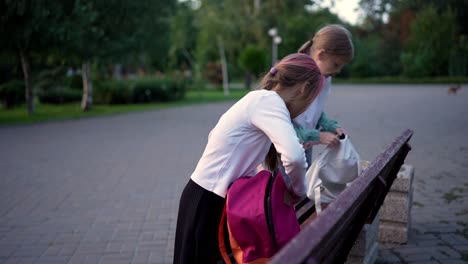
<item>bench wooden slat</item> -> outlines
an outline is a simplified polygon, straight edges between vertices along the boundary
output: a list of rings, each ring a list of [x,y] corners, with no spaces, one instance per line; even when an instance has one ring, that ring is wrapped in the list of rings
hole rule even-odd
[[[392,184],[410,149],[408,142],[413,134],[412,130],[406,130],[378,156],[356,180],[338,196],[336,200],[325,209],[319,217],[307,224],[303,230],[273,257],[270,263],[341,263],[345,262],[347,256],[366,220],[373,219],[381,206]]]

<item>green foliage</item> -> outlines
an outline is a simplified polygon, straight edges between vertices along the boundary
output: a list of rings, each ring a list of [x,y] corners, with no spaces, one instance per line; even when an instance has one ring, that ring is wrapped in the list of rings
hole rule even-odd
[[[268,51],[270,44],[270,40],[267,34],[267,28],[263,14],[263,9],[255,11],[253,6],[253,2],[249,1],[225,0],[227,1],[208,1],[204,2],[199,10],[196,10],[195,24],[198,29],[198,33],[196,45],[196,61],[201,65],[199,69],[204,69],[206,64],[220,60],[218,41],[222,40],[226,53],[226,58],[230,73],[242,73],[237,62],[241,51],[248,45],[256,45],[261,47]]]
[[[61,104],[74,102],[78,102],[82,99],[82,95],[81,91],[74,90],[67,88],[52,88],[54,89],[49,89],[41,92],[38,94],[40,102],[42,103],[55,104]]]
[[[208,62],[205,67],[205,69],[203,72],[203,77],[209,82],[214,84],[219,85],[222,83],[222,67],[220,63],[212,62]]]
[[[195,19],[195,13],[188,4],[187,2],[179,2],[177,6],[177,12],[171,19],[171,30],[170,34],[171,44],[169,51],[170,61],[170,66],[173,68],[179,68],[180,65],[184,63],[193,68],[194,66],[193,56],[196,46],[196,40],[198,31],[194,23]]]
[[[127,68],[143,68],[148,71],[167,73],[169,69],[190,69],[195,82],[203,81],[201,77],[219,82],[218,66],[220,59],[218,40],[222,41],[225,51],[230,79],[242,79],[245,70],[257,73],[267,71],[271,52],[271,38],[267,33],[269,28],[276,27],[283,41],[278,47],[279,59],[295,51],[319,29],[326,24],[339,23],[353,31],[356,55],[350,67],[346,67],[341,75],[353,77],[404,76],[415,78],[430,76],[466,76],[468,72],[468,30],[466,26],[468,1],[450,0],[361,0],[360,4],[366,15],[363,23],[354,27],[345,23],[327,9],[318,8],[319,0],[265,0],[261,1],[215,0],[200,1],[201,6],[195,8],[192,1],[157,0],[143,1],[120,0],[98,1],[74,0],[70,1],[48,0],[6,0],[0,2],[0,35],[5,36],[0,43],[0,82],[21,78],[21,69],[17,55],[20,48],[27,58],[31,58],[32,84],[39,91],[61,87],[82,90],[81,76],[76,76],[63,80],[63,76],[47,78],[40,77],[44,67],[76,66],[89,59],[95,68],[104,69],[99,77],[91,73],[93,79],[108,79],[112,73],[112,64],[120,64]],[[249,45],[264,51],[265,63],[252,71],[239,63]],[[106,95],[104,101],[121,101],[117,95],[126,93],[124,89],[104,88]]]
[[[378,50],[379,39],[375,36],[371,36],[366,38],[361,39],[357,39],[354,41],[355,47],[355,57],[350,66],[350,73],[352,77],[358,77],[358,78],[375,76],[379,74],[381,71],[379,63]]]
[[[135,82],[133,88],[133,102],[136,103],[161,102],[166,102],[184,98],[186,88],[184,83],[175,80],[165,79],[143,79]]]
[[[183,81],[170,78],[161,79],[157,78],[145,78],[147,79],[134,80],[130,81],[126,80],[109,80],[95,81],[95,88],[94,99],[96,104],[124,104],[139,103],[162,102],[166,102],[184,99],[187,88],[187,83]]]
[[[401,57],[404,75],[412,77],[447,75],[449,67],[450,52],[455,46],[455,36],[456,30],[455,17],[453,11],[449,8],[439,16],[437,10],[432,6],[428,6],[417,14],[416,19],[412,22],[410,27],[411,31],[409,40],[406,48]]]
[[[262,72],[266,72],[267,58],[265,51],[261,48],[257,46],[253,46],[249,46],[242,51],[239,57],[239,63],[242,68],[248,72],[258,76]]]
[[[289,54],[294,53],[308,40],[312,38],[315,33],[322,27],[328,24],[343,23],[336,15],[331,13],[328,9],[323,9],[312,12],[308,12],[298,9],[293,16],[285,16],[284,14],[278,18],[279,26],[279,32],[282,37],[283,41],[279,46],[279,53],[281,58]]]
[[[67,1],[55,1],[37,0],[33,1],[27,0],[6,0],[0,2],[0,9],[2,12],[0,27],[0,35],[9,37],[3,37],[0,46],[9,50],[18,50],[20,49],[28,51],[42,52],[50,48],[57,43],[66,26],[61,22],[66,14],[65,9]]]
[[[35,78],[34,87],[38,92],[45,91],[58,88],[65,88],[69,87],[65,80],[65,67],[47,67],[43,68]],[[81,91],[81,85],[80,88]]]
[[[468,35],[461,35],[456,43],[455,48],[451,52],[449,62],[449,76],[468,76]]]
[[[132,102],[133,90],[131,85],[128,81],[116,80],[103,80],[101,81],[95,81],[94,84],[95,84],[94,101],[97,104],[110,104],[108,105],[117,104],[127,104]]]
[[[4,51],[0,51],[0,83],[8,82],[10,80],[21,79],[22,77],[22,72],[17,55],[13,52],[6,50]]]
[[[24,82],[20,80],[11,80],[10,82],[4,83],[0,85],[0,101],[2,105],[6,108],[11,108],[25,102],[25,98],[24,91],[25,91]]]
[[[83,88],[83,80],[81,75],[74,75],[66,77],[65,76],[64,82],[64,86],[74,90],[80,90],[80,92]]]

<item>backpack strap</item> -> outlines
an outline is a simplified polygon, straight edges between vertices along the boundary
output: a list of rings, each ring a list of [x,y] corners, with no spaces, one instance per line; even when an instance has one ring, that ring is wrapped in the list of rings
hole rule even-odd
[[[219,249],[222,257],[224,261],[224,263],[229,264],[236,264],[235,260],[232,255],[231,247],[229,243],[229,235],[227,231],[227,217],[226,213],[227,199],[226,200],[223,210],[218,230],[218,237]]]
[[[278,247],[274,226],[272,211],[271,196],[274,181],[277,176],[278,170],[274,170],[272,173],[267,185],[265,195],[265,212],[267,221],[267,225],[270,235],[272,239],[273,245],[276,251],[278,251]]]

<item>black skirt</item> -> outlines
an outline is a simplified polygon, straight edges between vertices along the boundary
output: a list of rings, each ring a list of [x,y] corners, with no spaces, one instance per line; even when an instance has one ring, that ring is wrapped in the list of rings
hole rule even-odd
[[[224,206],[225,199],[212,192],[206,190],[191,180],[189,180],[183,192],[180,200],[175,240],[174,253],[174,264],[191,263],[219,263],[222,259],[219,249],[218,240],[218,228]]]

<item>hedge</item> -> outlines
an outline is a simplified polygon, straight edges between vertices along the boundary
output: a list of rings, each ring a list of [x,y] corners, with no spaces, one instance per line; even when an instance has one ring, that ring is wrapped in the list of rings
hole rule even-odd
[[[119,104],[138,103],[161,102],[165,102],[183,99],[185,95],[187,85],[185,82],[168,79],[164,79],[146,78],[148,79],[133,80],[129,81],[125,80],[113,80],[95,81],[94,100],[96,104]]]
[[[79,102],[82,98],[82,92],[80,91],[68,88],[53,88],[39,93],[39,99],[41,103],[58,104],[68,103],[73,102]]]
[[[132,103],[132,98],[133,94],[132,92],[132,88],[128,82],[124,81],[110,80],[104,81],[95,81],[94,84],[95,90],[93,99],[96,104],[125,104]]]
[[[19,105],[25,102],[25,88],[24,81],[20,80],[11,80],[11,81],[4,83],[0,85],[0,100],[2,104],[5,108],[11,108],[17,105]]]

